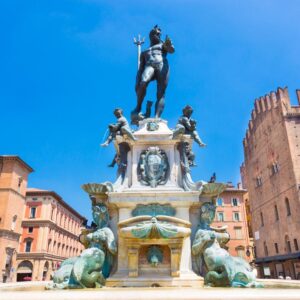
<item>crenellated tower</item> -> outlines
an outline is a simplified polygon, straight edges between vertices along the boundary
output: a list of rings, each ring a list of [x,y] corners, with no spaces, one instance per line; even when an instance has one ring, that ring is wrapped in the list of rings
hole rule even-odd
[[[276,92],[272,92],[255,100],[251,116],[243,143],[244,149],[244,162],[241,169],[244,184],[249,192],[253,231],[256,250],[256,261],[261,267],[262,276],[267,276],[266,272],[270,272],[270,276],[277,278],[278,276],[283,275],[297,278],[299,272],[292,259],[299,250],[300,236],[300,224],[299,220],[300,210],[300,93],[297,89],[298,106],[292,106],[287,88],[278,88]]]

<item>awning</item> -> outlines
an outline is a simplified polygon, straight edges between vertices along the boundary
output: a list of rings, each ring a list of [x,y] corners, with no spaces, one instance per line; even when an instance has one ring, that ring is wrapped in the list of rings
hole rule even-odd
[[[18,274],[32,273],[32,269],[30,267],[26,266],[22,266],[18,268],[17,271]]]

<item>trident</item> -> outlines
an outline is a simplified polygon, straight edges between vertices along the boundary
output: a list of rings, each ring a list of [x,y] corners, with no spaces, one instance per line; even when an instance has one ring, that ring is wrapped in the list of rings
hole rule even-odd
[[[138,53],[138,68],[139,70],[140,62],[141,46],[145,41],[145,38],[142,38],[142,40],[140,35],[139,33],[137,38],[134,37],[133,40],[135,45],[137,45]]]

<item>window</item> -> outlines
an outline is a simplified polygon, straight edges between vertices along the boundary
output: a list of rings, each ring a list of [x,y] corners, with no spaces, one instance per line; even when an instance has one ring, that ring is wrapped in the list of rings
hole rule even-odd
[[[297,239],[294,239],[294,243],[295,251],[298,251],[299,249]]]
[[[30,212],[30,218],[35,218],[36,216],[36,207],[31,207]]]
[[[264,213],[260,212],[261,223],[261,227],[265,226],[264,225],[264,221],[263,214]]]
[[[224,213],[222,212],[218,212],[217,215],[217,221],[223,222],[224,220]]]
[[[242,239],[243,238],[242,229],[241,227],[234,227],[235,233],[235,238],[238,239]]]
[[[49,253],[51,249],[51,242],[52,242],[50,238],[48,241],[48,245],[47,250]]]
[[[31,248],[32,240],[27,240],[25,246],[25,252],[30,252],[31,250]]]
[[[28,233],[33,233],[33,227],[28,227]]]
[[[289,239],[287,242],[286,240],[287,252],[289,253],[293,252],[291,250],[291,245]]]
[[[279,215],[277,205],[275,205],[274,208],[275,216],[275,220],[278,221],[279,219]]]
[[[261,176],[257,176],[256,179],[256,187],[258,187],[262,185],[262,180]]]
[[[268,249],[265,241],[264,244],[264,250],[265,256],[268,256]]]
[[[241,246],[240,246],[236,248],[237,256],[238,256],[242,258],[246,257],[245,256],[245,252],[243,247]]]
[[[232,206],[238,206],[239,204],[239,200],[236,198],[232,198]]]
[[[278,246],[278,244],[276,243],[274,243],[275,251],[277,253],[279,253]]]
[[[217,206],[223,206],[224,205],[223,200],[222,198],[218,198],[217,201]]]
[[[239,212],[234,212],[233,215],[233,220],[236,221],[240,221],[240,216]]]
[[[279,172],[279,166],[277,162],[274,162],[272,165],[271,169],[272,171],[272,175],[273,175]]]
[[[15,229],[17,219],[17,215],[14,215],[12,219],[11,230],[14,231]]]
[[[291,213],[290,207],[289,200],[288,198],[285,198],[285,202],[287,214],[288,217],[289,215],[290,217]]]

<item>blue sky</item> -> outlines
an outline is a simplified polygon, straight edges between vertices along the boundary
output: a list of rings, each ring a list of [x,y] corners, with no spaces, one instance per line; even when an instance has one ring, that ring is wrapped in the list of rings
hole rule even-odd
[[[208,145],[205,149],[195,148],[198,167],[192,171],[194,179],[207,179],[216,171],[218,181],[240,181],[239,167],[243,159],[242,142],[255,98],[262,96],[280,86],[288,86],[293,104],[296,104],[295,88],[300,88],[300,32],[299,27],[300,1],[222,1],[175,1],[95,1],[62,0],[40,1],[21,1],[2,0],[0,4],[0,99],[1,123],[0,154],[17,154],[36,170],[29,178],[29,187],[54,190],[83,215],[90,218],[90,201],[80,187],[84,183],[91,182],[114,181],[116,171],[106,167],[114,155],[113,145],[105,149],[99,147],[108,123],[115,121],[112,112],[115,107],[122,106],[127,117],[136,104],[134,88],[136,69],[136,49],[131,39],[140,32],[146,39],[147,46],[149,30],[157,24],[171,37],[176,49],[175,54],[169,56],[171,72],[163,118],[168,119],[170,127],[174,127],[184,105],[189,104],[194,107],[194,118],[198,120],[198,130],[202,138]],[[153,83],[148,90],[147,99],[155,99],[155,89]]]

